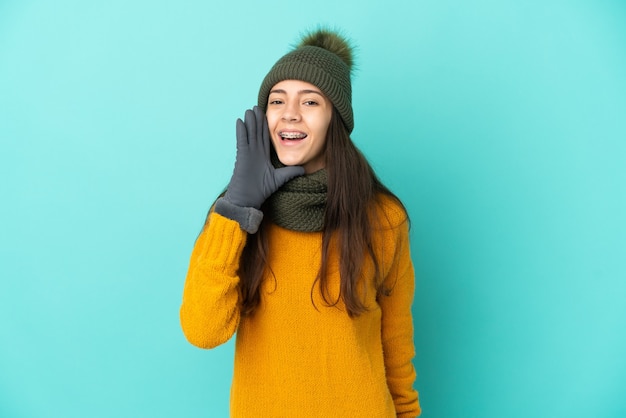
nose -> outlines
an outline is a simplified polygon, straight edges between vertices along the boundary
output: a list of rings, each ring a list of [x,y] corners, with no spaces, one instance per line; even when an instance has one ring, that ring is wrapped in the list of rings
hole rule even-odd
[[[298,106],[298,101],[292,101],[285,102],[284,110],[282,116],[283,121],[290,122],[297,122],[300,118],[300,114]]]

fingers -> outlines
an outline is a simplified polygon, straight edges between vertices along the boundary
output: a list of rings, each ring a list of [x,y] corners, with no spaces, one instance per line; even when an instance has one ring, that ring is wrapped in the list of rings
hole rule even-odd
[[[257,121],[257,133],[260,137],[259,139],[261,142],[262,150],[266,158],[270,158],[270,136],[268,126],[267,118],[262,109],[255,105],[254,111]]]
[[[248,109],[245,113],[245,124],[247,131],[248,140],[248,144],[252,147],[256,147],[257,137],[256,119],[255,114],[252,110]]]
[[[270,146],[267,119],[262,109],[255,105],[252,109],[248,109],[245,113],[243,122],[238,118],[237,125],[237,129],[238,147],[241,139],[241,144],[242,146],[245,138],[245,144],[256,150],[262,150],[269,158]]]
[[[266,120],[265,115],[261,109],[257,106],[254,106],[253,110],[256,120],[256,131],[257,135],[263,135],[264,132],[263,129],[265,118]]]
[[[246,127],[244,123],[241,119],[237,119],[236,124],[236,133],[237,145],[237,149],[241,149],[247,147],[248,145],[248,135]]]

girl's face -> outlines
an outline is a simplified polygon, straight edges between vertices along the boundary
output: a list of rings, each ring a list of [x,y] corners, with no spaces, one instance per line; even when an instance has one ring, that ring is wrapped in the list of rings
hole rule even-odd
[[[270,135],[279,159],[282,163],[288,166],[300,165],[304,167],[306,173],[311,173],[325,167],[325,159],[324,152],[326,140],[326,136],[332,113],[332,104],[317,87],[307,82],[295,80],[286,80],[278,83],[270,91],[266,113]]]

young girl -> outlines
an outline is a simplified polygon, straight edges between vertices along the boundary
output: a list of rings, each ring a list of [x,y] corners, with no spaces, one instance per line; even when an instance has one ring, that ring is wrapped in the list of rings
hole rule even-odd
[[[236,127],[237,153],[233,175],[225,193],[214,203],[192,253],[179,317],[187,340],[198,347],[212,348],[229,340],[236,331],[235,361],[230,404],[232,417],[332,417],[353,418],[416,417],[421,413],[417,394],[413,387],[416,374],[411,362],[414,352],[411,306],[414,290],[414,274],[410,256],[407,214],[401,202],[382,184],[349,137],[354,125],[351,98],[352,49],[346,40],[333,31],[318,30],[305,35],[299,46],[281,58],[268,73],[260,88],[257,107],[247,111]]]

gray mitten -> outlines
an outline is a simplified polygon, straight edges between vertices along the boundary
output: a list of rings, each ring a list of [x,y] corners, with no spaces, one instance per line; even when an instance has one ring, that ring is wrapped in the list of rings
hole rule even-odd
[[[255,106],[252,110],[246,110],[244,121],[238,118],[236,126],[237,150],[236,160],[233,174],[224,197],[216,202],[215,210],[222,215],[239,222],[243,230],[255,233],[262,219],[262,213],[258,210],[266,199],[286,182],[295,177],[304,174],[304,168],[300,166],[291,166],[279,168],[275,168],[270,161],[270,136],[266,118],[263,112],[259,107]]]

